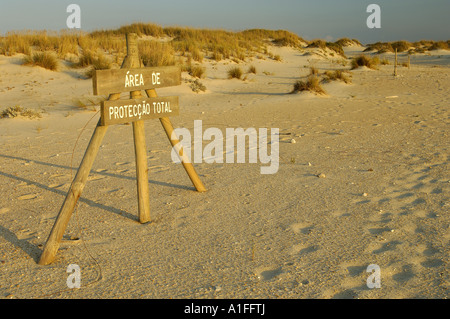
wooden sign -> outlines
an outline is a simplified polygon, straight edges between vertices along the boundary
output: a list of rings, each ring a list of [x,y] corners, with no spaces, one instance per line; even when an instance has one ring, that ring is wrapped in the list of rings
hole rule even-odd
[[[108,94],[112,92],[118,93],[121,92],[128,92],[167,87],[181,85],[181,68],[176,66],[167,66],[165,67],[140,68],[126,69],[118,69],[96,70],[93,79],[93,89],[94,95],[99,95]]]
[[[137,34],[127,34],[127,54],[120,70],[96,70],[93,80],[94,95],[109,94],[108,100],[101,103],[101,117],[98,122],[76,175],[71,185],[45,245],[39,261],[39,265],[47,265],[53,261],[70,218],[84,187],[96,156],[109,124],[132,122],[135,151],[138,206],[139,223],[145,223],[150,222],[150,197],[148,185],[148,176],[147,153],[145,139],[144,120],[155,118],[159,119],[172,146],[176,149],[185,170],[197,191],[202,192],[206,191],[193,166],[185,155],[168,117],[179,113],[179,106],[178,97],[158,97],[154,88],[181,85],[181,67],[138,68],[142,65],[138,53]],[[120,92],[130,92],[130,99],[120,100]],[[141,94],[142,89],[146,92],[147,98],[143,98]]]
[[[115,100],[103,101],[101,104],[101,125],[107,125],[120,124],[142,120],[153,119],[179,115],[179,101],[178,96],[173,96],[169,97],[160,97],[143,99]]]

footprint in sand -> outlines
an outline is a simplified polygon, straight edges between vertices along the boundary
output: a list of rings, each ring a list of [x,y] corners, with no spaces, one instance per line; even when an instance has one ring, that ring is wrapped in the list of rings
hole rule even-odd
[[[17,199],[20,200],[29,200],[37,198],[40,195],[38,194],[26,194],[28,195],[23,195],[18,197]]]
[[[422,266],[426,268],[433,268],[438,267],[444,264],[444,263],[441,259],[435,258],[433,259],[428,259],[421,263],[421,267]]]
[[[297,244],[293,246],[292,245],[291,252],[290,250],[291,255],[297,255],[302,256],[316,251],[320,248],[316,245],[307,246],[302,244]]]
[[[259,267],[255,269],[255,274],[259,280],[264,281],[269,281],[274,279],[278,276],[283,273],[283,272],[281,267],[274,267],[268,266],[270,267],[265,266],[267,267]]]
[[[3,207],[5,208],[0,208],[0,215],[3,214],[4,214],[10,211],[10,208],[8,207]]]
[[[101,180],[106,178],[106,176],[97,176],[93,175],[95,176],[89,176],[87,180],[88,181],[92,181]]]
[[[392,241],[382,244],[380,248],[373,250],[372,253],[377,254],[381,254],[390,251],[394,250],[398,247],[396,246],[403,244],[401,243],[403,242],[394,240],[395,241]]]
[[[157,165],[155,166],[151,166],[147,169],[158,172],[169,170],[169,167],[161,165]]]
[[[366,273],[368,265],[358,265],[356,266],[347,266],[346,269],[347,273],[352,277],[357,277],[361,276]]]
[[[68,187],[72,184],[68,183],[53,183],[55,184],[51,184],[47,187],[56,189],[61,188],[70,188]]]
[[[32,232],[32,231],[28,229],[24,229],[19,231],[18,231],[16,235],[17,239],[22,240],[27,240],[32,238],[35,237],[36,233],[37,232]]]
[[[433,162],[427,162],[420,164],[416,162],[420,160],[415,154],[404,154],[405,160],[411,164],[407,170],[401,171],[396,177],[392,179],[388,186],[384,189],[383,194],[377,197],[374,196],[371,200],[391,210],[394,214],[399,215],[406,214],[412,211],[416,217],[424,217],[424,211],[434,196],[445,193],[447,185],[446,180],[441,178],[437,178],[433,175],[434,171],[439,172],[441,168],[445,167],[447,161]]]
[[[415,265],[411,264],[406,264],[408,265],[403,265],[400,271],[393,275],[392,274],[392,279],[400,283],[404,284],[416,276],[416,274]]]
[[[303,234],[307,235],[311,233],[314,228],[314,226],[306,223],[296,223],[291,225],[291,229],[292,229],[294,233],[299,234]]]

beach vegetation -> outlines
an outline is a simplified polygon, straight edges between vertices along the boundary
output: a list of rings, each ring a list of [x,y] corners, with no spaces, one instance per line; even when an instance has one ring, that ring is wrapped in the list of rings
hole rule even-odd
[[[23,59],[23,64],[26,65],[39,66],[52,71],[57,71],[59,67],[59,64],[58,59],[55,53],[50,51],[46,51],[44,52],[36,52],[29,55],[26,55]]]
[[[315,75],[309,75],[306,80],[298,80],[294,83],[294,87],[291,93],[295,93],[299,92],[308,91],[313,93],[322,94],[326,94],[325,90],[323,88],[320,83],[320,78]]]

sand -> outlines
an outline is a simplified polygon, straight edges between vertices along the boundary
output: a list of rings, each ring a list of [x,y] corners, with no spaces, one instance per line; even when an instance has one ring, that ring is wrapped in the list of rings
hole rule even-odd
[[[225,128],[279,128],[280,165],[277,174],[261,175],[261,163],[199,163],[195,167],[208,192],[196,193],[181,165],[172,163],[170,145],[158,120],[145,121],[152,223],[142,224],[138,222],[132,125],[116,125],[109,128],[77,208],[69,224],[54,263],[45,267],[37,264],[43,247],[83,155],[99,116],[95,111],[74,106],[77,99],[93,98],[92,82],[66,66],[58,72],[20,65],[20,55],[10,57],[0,56],[0,111],[17,104],[30,109],[45,111],[41,119],[13,118],[0,120],[0,298],[362,298],[447,298],[449,285],[449,137],[450,55],[447,50],[412,56],[410,69],[399,65],[397,78],[393,76],[393,65],[380,65],[379,70],[359,69],[351,71],[352,83],[333,82],[323,85],[328,95],[320,96],[310,93],[289,94],[296,80],[307,75],[312,64],[321,72],[342,67],[336,58],[305,53],[294,49],[272,47],[270,51],[281,56],[282,61],[255,59],[239,65],[245,70],[252,64],[257,68],[257,74],[246,74],[247,80],[227,79],[227,71],[233,61],[205,61],[206,78],[201,80],[208,90],[198,94],[190,89],[186,72],[181,86],[156,90],[159,95],[179,95],[181,115],[170,119],[175,126],[193,130],[194,120],[203,120],[203,130],[209,127]],[[81,272],[81,289],[69,289],[66,283],[69,264],[78,264]],[[367,266],[377,264],[381,271],[381,288],[369,289]],[[361,52],[364,47],[348,47],[345,54],[351,57]],[[394,55],[384,54],[391,62]],[[400,54],[400,63],[407,58]]]

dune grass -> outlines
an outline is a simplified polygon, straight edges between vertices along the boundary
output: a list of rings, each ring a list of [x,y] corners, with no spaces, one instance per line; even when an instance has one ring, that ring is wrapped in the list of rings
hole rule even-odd
[[[201,91],[204,92],[206,91],[206,86],[202,83],[198,80],[200,79],[190,80],[190,88],[191,88],[193,92],[198,93]]]
[[[446,41],[439,41],[435,42],[428,47],[428,50],[449,50],[449,48],[450,50],[449,41],[445,42]]]
[[[145,67],[166,66],[171,66],[176,64],[175,57],[175,51],[171,45],[163,42],[153,41],[140,41],[138,44],[139,53],[143,63]]]
[[[311,66],[310,69],[309,74],[312,75],[318,75],[319,73],[319,69],[313,66]]]
[[[41,118],[42,114],[39,112],[21,107],[20,105],[15,105],[17,106],[10,107],[6,109],[1,113],[0,114],[0,118],[11,118],[20,117],[18,116],[26,117],[32,119],[37,118]]]
[[[57,71],[59,67],[59,63],[56,54],[53,52],[46,51],[44,52],[37,52],[30,55],[26,55],[23,59],[23,63],[24,65],[28,65],[39,66],[49,70],[56,71]]]
[[[193,77],[197,78],[201,78],[205,77],[206,69],[203,67],[199,65],[192,65],[189,61],[188,64],[182,66],[182,71],[186,72]]]
[[[324,77],[322,81],[323,82],[338,81],[336,80],[342,81],[347,84],[351,83],[351,81],[350,76],[345,73],[348,73],[343,70],[335,70],[333,71],[325,71],[324,73]]]
[[[95,70],[101,70],[110,69],[112,65],[111,61],[105,56],[102,54],[98,54],[94,59],[92,62],[92,66],[86,71],[85,76],[89,78],[92,78],[95,72]]]
[[[95,52],[99,50],[106,54],[121,56],[126,55],[125,34],[133,32],[144,38],[143,43],[156,42],[161,44],[159,48],[153,43],[148,45],[152,50],[143,48],[142,53],[147,65],[151,66],[166,65],[172,65],[177,62],[172,59],[174,55],[189,56],[195,61],[201,63],[206,58],[218,61],[229,59],[244,61],[250,57],[263,57],[263,54],[270,55],[267,49],[267,45],[285,46],[300,48],[306,46],[328,49],[345,58],[343,47],[354,44],[360,44],[359,40],[344,38],[340,39],[335,42],[328,42],[321,40],[307,41],[293,33],[283,30],[252,29],[236,32],[221,30],[201,29],[185,27],[163,27],[150,23],[134,23],[109,30],[97,30],[92,32],[68,31],[55,32],[41,31],[11,32],[0,38],[0,54],[7,55],[13,55],[19,53],[30,55],[32,51],[44,52],[49,51],[55,52],[59,58],[63,59],[70,54],[78,56],[87,51]],[[431,41],[423,40],[418,42],[410,43],[406,41],[401,41],[369,44],[366,51],[377,51],[377,53],[394,52],[396,47],[398,52],[403,52],[414,48],[416,53],[432,50],[449,49],[449,41]],[[282,58],[272,54],[270,58],[277,60]],[[163,38],[168,42],[157,41]],[[142,43],[141,47],[147,47]],[[158,53],[154,53],[155,47]]]
[[[426,40],[420,40],[412,43],[407,41],[383,42],[379,42],[368,44],[364,52],[375,51],[379,54],[384,53],[394,53],[396,48],[398,53],[409,51],[407,52],[411,53],[424,53],[428,51],[440,49],[449,49],[449,41],[438,41]]]
[[[228,70],[227,75],[228,73],[228,78],[231,79],[235,78],[237,79],[241,79],[243,72],[241,68],[239,67],[232,67]]]
[[[256,74],[257,72],[256,67],[254,65],[250,65],[247,71],[247,73],[251,73]]]
[[[320,78],[315,75],[309,75],[306,80],[307,81],[299,80],[294,83],[294,87],[291,93],[294,93],[306,91],[319,94],[326,94],[325,90],[324,90],[320,84]]]
[[[184,27],[162,27],[158,25],[149,23],[136,23],[109,30],[97,30],[89,33],[83,32],[60,32],[34,31],[9,33],[4,37],[0,37],[0,54],[11,55],[18,53],[23,53],[29,55],[32,49],[36,51],[54,51],[59,58],[65,58],[69,53],[81,57],[87,52],[94,52],[101,51],[106,54],[122,56],[126,53],[125,34],[133,32],[144,39],[140,44],[140,50],[146,65],[153,66],[174,64],[173,55],[180,55],[185,57],[189,56],[195,61],[201,63],[206,57],[218,61],[225,59],[231,59],[243,61],[248,57],[263,53],[268,45],[301,47],[306,41],[291,32],[283,30],[274,31],[270,30],[256,29],[234,32],[223,30],[200,29]],[[84,66],[91,65],[93,61],[88,61]],[[163,37],[166,42],[158,41]],[[281,57],[274,56],[278,61]]]
[[[345,58],[346,57],[341,43],[339,42],[327,42],[323,40],[315,40],[311,42],[310,42],[307,47],[310,48],[320,48],[323,50],[327,49],[331,50]]]
[[[351,65],[351,69],[356,69],[356,68],[364,66],[369,68],[372,69],[376,69],[376,67],[379,63],[379,59],[369,57],[363,54],[352,59]]]
[[[361,46],[362,45],[359,40],[355,39],[343,38],[341,38],[334,42],[334,43],[342,47],[353,45],[357,45]]]
[[[83,53],[80,57],[78,62],[73,65],[73,67],[79,68],[83,68],[89,66],[93,64],[96,58],[94,53],[92,51],[88,50],[87,50],[83,52]]]

